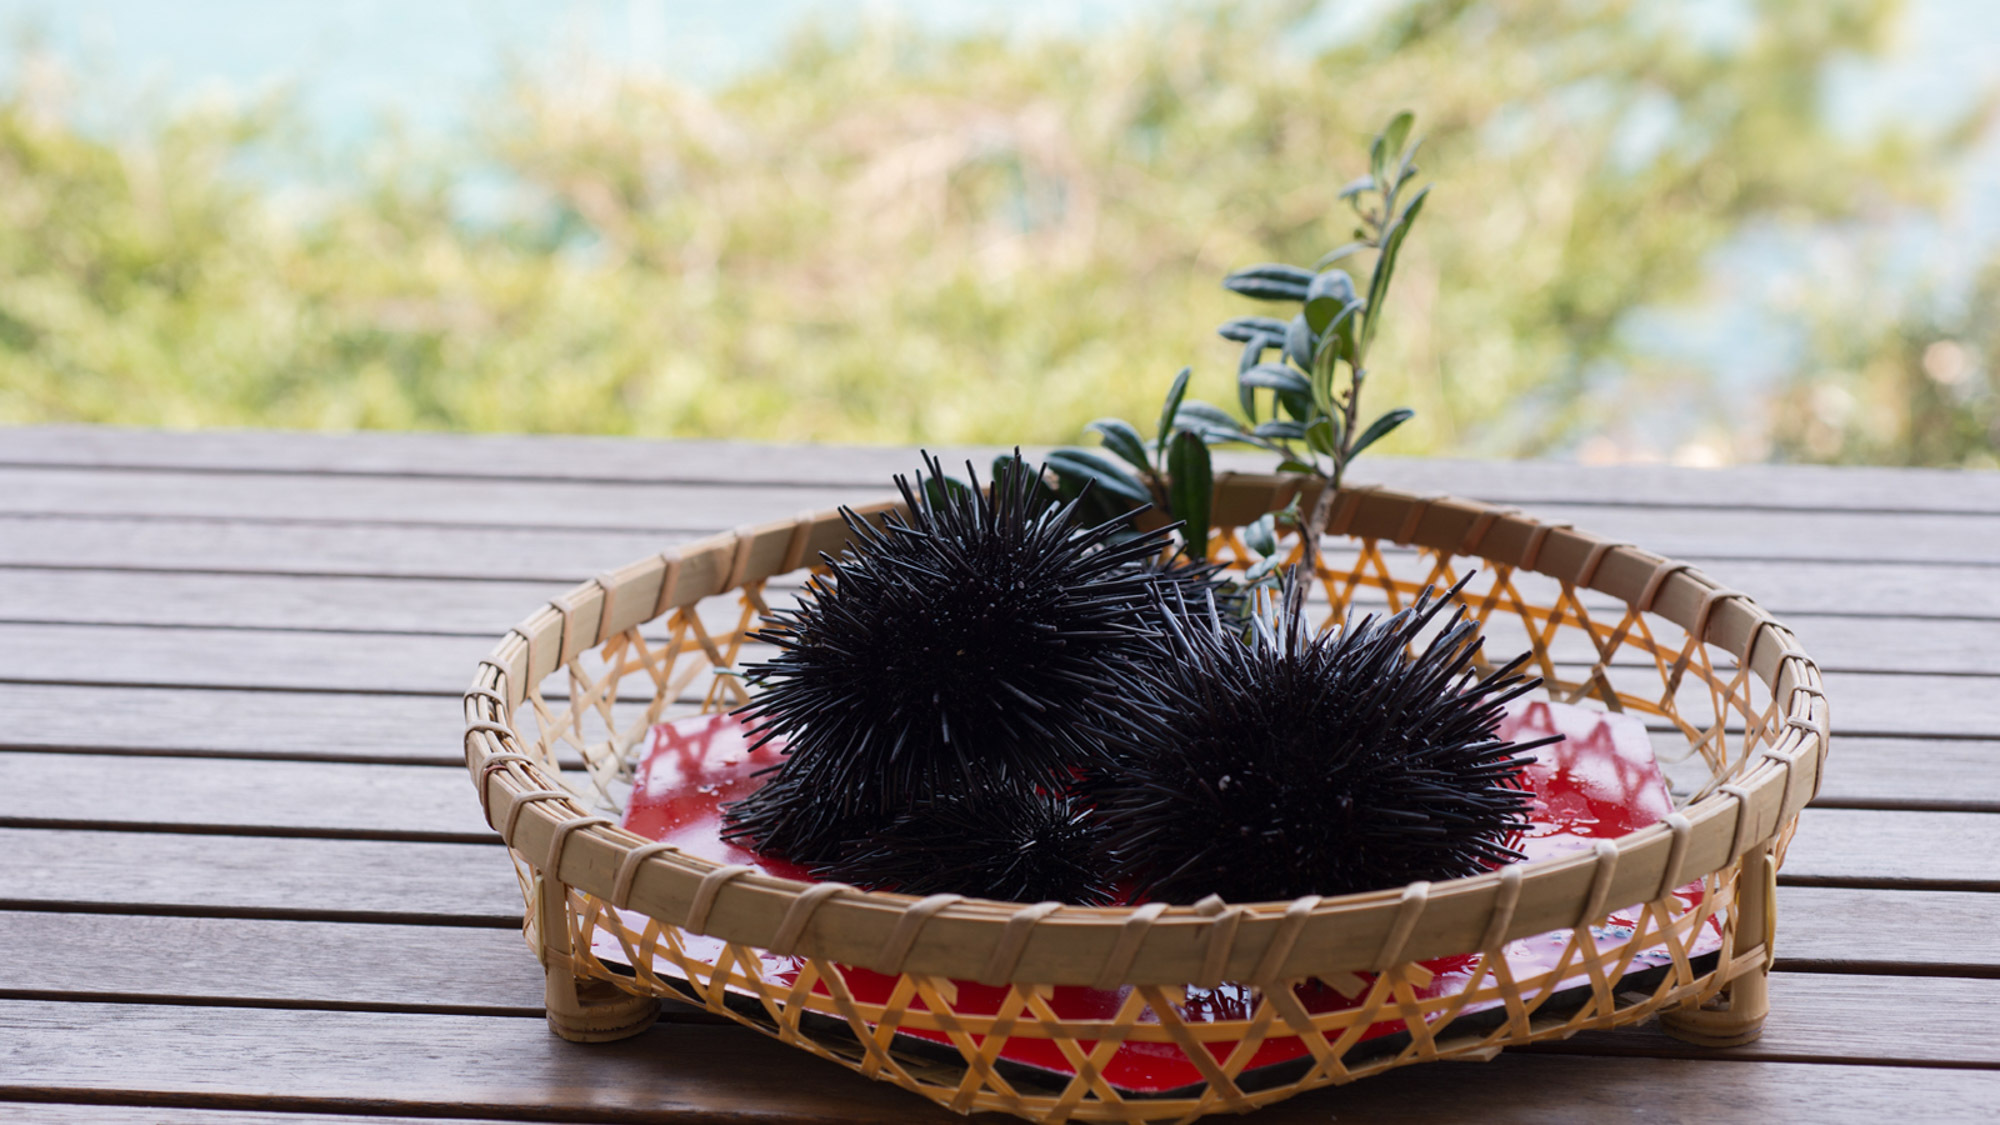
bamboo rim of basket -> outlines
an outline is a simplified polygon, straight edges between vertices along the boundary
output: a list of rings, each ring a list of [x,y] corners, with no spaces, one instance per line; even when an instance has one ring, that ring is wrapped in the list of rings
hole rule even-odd
[[[1744,594],[1722,587],[1689,564],[1483,502],[1365,487],[1343,490],[1330,532],[1436,549],[1514,566],[1608,595],[1672,622],[1700,641],[1733,653],[1771,691],[1782,732],[1726,786],[1659,823],[1578,852],[1448,881],[1344,896],[1257,903],[1093,908],[872,892],[785,879],[667,849],[591,813],[529,758],[509,721],[535,683],[624,630],[744,584],[792,571],[847,542],[838,510],[814,512],[716,535],[622,567],[575,588],[512,629],[484,662],[464,698],[466,762],[493,824],[507,844],[550,878],[617,906],[742,945],[811,955],[874,969],[1005,983],[1173,985],[1217,977],[1256,983],[1387,967],[1588,923],[1618,904],[1649,901],[1772,843],[1816,794],[1829,744],[1828,709],[1819,670],[1788,629]],[[1213,526],[1240,526],[1297,498],[1310,508],[1318,483],[1295,476],[1224,473],[1216,481]],[[855,507],[873,521],[901,506],[895,500]]]

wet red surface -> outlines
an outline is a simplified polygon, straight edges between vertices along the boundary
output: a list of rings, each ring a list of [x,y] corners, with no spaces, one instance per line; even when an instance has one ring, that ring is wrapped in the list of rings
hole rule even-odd
[[[1534,826],[1517,845],[1532,860],[1590,847],[1595,839],[1615,837],[1657,822],[1673,808],[1644,727],[1632,717],[1548,702],[1522,702],[1511,707],[1500,733],[1515,741],[1561,732],[1566,740],[1538,750],[1525,778],[1538,799]],[[725,714],[660,725],[640,766],[625,825],[634,831],[720,863],[744,863],[783,878],[805,879],[804,870],[721,840],[721,807],[756,789],[760,771],[781,760],[772,747],[750,752],[741,723]],[[1200,1083],[1201,1073],[1176,1044],[1126,1042],[1103,1069],[1106,1080],[1129,1092],[1156,1092]],[[1191,989],[1173,1013],[1184,1022],[1201,1023],[1249,1019],[1258,997],[1248,985],[1225,983],[1214,989]],[[1128,1000],[1131,990],[1059,987],[1049,997],[1050,1008],[1066,1019],[1111,1019]],[[1571,932],[1559,931],[1509,943],[1507,961],[1517,979],[1556,968]],[[1467,953],[1423,962],[1432,979],[1415,992],[1419,998],[1453,995],[1472,984],[1478,958]],[[1061,1075],[1074,1074],[1074,1065],[1052,1041],[1017,1037],[1002,1050],[1002,1058]],[[1363,1005],[1370,976],[1363,973],[1350,995],[1315,979],[1294,987],[1305,1009],[1319,1014]],[[967,1014],[995,1014],[1009,989],[960,980],[953,1008]],[[844,965],[840,976],[858,1001],[885,1003],[897,978]],[[1266,1039],[1248,1064],[1251,1069],[1301,1058],[1308,1050],[1297,1036]],[[1635,908],[1615,913],[1593,932],[1600,945],[1627,939],[1639,919]],[[767,980],[795,982],[803,961],[766,953],[763,968]],[[711,962],[722,954],[722,942],[691,936],[686,952]],[[1362,1036],[1365,1041],[1405,1030],[1400,1018],[1374,1023]],[[945,1033],[906,1028],[900,1034],[945,1044]],[[621,959],[617,942],[601,938],[596,951],[607,960]],[[1236,1043],[1225,1040],[1205,1045],[1218,1061],[1227,1058]],[[1666,962],[1662,952],[1633,958],[1634,971]],[[1718,948],[1713,925],[1690,955]],[[1686,904],[1699,901],[1698,884],[1678,892]],[[813,990],[825,996],[828,985],[820,980]],[[1148,1010],[1141,1021],[1158,1019]]]

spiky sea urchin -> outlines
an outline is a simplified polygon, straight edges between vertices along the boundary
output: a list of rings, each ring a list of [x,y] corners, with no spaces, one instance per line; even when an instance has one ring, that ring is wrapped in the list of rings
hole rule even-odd
[[[879,529],[843,510],[852,538],[840,557],[822,556],[830,573],[810,586],[797,608],[772,614],[758,636],[783,650],[774,660],[746,670],[762,691],[745,710],[758,742],[782,737],[787,758],[764,787],[726,810],[727,835],[798,863],[821,864],[918,805],[951,794],[974,797],[1066,789],[1075,771],[1108,761],[1136,656],[1159,642],[1158,572],[1137,563],[1166,553],[1171,527],[1129,535],[1124,518],[1093,527],[1078,526],[1078,501],[1060,505],[1017,455],[997,468],[991,490],[945,487],[938,461],[925,455],[929,480],[896,478],[908,515],[890,515]]]
[[[1385,619],[1371,617],[1316,635],[1303,620],[1304,584],[1288,582],[1275,621],[1258,618],[1246,638],[1222,629],[1169,626],[1158,665],[1139,694],[1142,711],[1164,715],[1163,722],[1139,722],[1147,743],[1090,781],[1111,862],[1145,897],[1188,903],[1215,892],[1236,901],[1347,893],[1477,873],[1520,856],[1507,842],[1527,826],[1532,797],[1521,786],[1522,752],[1544,743],[1509,744],[1495,737],[1504,704],[1541,682],[1518,675],[1520,659],[1481,679],[1470,669],[1481,643],[1462,608],[1424,645],[1420,637],[1449,602],[1426,589],[1414,606]]]
[[[843,856],[814,870],[814,877],[845,881],[870,889],[921,895],[955,893],[1012,901],[1058,901],[1082,905],[1105,905],[1114,897],[1101,869],[1097,831],[1086,807],[1071,796],[1037,792],[973,798],[948,796],[919,805],[851,847]]]

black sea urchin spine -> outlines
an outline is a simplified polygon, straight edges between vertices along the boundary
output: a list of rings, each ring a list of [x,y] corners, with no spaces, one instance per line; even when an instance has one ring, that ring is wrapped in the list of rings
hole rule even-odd
[[[1157,569],[1144,563],[1166,553],[1172,528],[1124,536],[1125,519],[1079,528],[1077,500],[1060,507],[1018,455],[998,470],[991,489],[943,487],[938,461],[925,457],[929,480],[896,478],[908,515],[890,515],[879,529],[843,510],[851,542],[794,609],[771,614],[759,637],[782,650],[774,660],[746,670],[761,692],[745,710],[759,742],[781,737],[787,757],[767,786],[727,810],[727,834],[799,863],[826,863],[920,804],[954,794],[973,796],[1061,792],[1077,770],[1104,763],[1123,736],[1120,699],[1137,673],[1134,660],[1158,640]]]
[[[1039,793],[991,798],[944,797],[918,806],[846,850],[840,858],[813,870],[816,878],[841,880],[869,889],[920,895],[953,893],[1012,901],[1057,901],[1082,905],[1105,905],[1114,897],[1102,873],[1097,834],[1088,809],[1073,797]]]
[[[1421,637],[1464,583],[1439,600],[1427,589],[1412,608],[1385,619],[1365,618],[1333,633],[1314,635],[1303,621],[1303,583],[1292,579],[1275,622],[1258,619],[1246,639],[1217,628],[1184,628],[1171,617],[1159,659],[1136,695],[1135,724],[1145,745],[1088,782],[1103,822],[1108,860],[1146,896],[1186,903],[1216,892],[1237,901],[1353,892],[1471,874],[1520,857],[1508,843],[1527,828],[1531,799],[1518,778],[1535,743],[1512,745],[1495,736],[1506,702],[1540,685],[1518,674],[1519,660],[1481,679],[1471,669],[1481,644],[1462,608],[1425,644]]]

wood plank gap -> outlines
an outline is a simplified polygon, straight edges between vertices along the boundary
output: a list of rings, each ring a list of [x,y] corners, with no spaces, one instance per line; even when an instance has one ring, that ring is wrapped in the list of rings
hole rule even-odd
[[[877,478],[753,479],[716,477],[555,475],[523,473],[474,473],[415,469],[379,470],[326,467],[294,468],[259,466],[151,465],[139,463],[99,462],[32,462],[0,460],[0,470],[10,470],[155,474],[164,473],[254,477],[413,480],[470,483],[572,484],[617,487],[686,487],[706,489],[762,489],[777,488],[824,489],[889,488],[893,483]],[[1937,510],[1935,514],[2000,514],[1977,511]],[[1640,504],[1620,504],[1600,499],[1581,503],[1636,507]],[[1816,511],[1820,508],[1798,509],[1775,507],[1779,511]],[[1884,510],[1886,514],[1907,514],[1907,510]],[[1571,503],[1540,498],[1541,503]]]
[[[85,472],[295,478],[410,480],[482,484],[569,484],[614,487],[685,487],[706,489],[885,489],[892,486],[886,478],[756,478],[628,475],[618,476],[505,472],[481,473],[413,468],[397,469],[358,469],[327,466],[309,468],[239,465],[165,464],[96,461],[82,462],[0,460],[0,470]],[[1477,498],[1490,504],[1517,506],[1541,505],[1638,510],[1908,516],[1914,511],[1925,516],[2000,517],[2000,508],[1974,507],[1911,508],[1876,505],[1792,504],[1751,501],[1670,500],[1557,494],[1508,494],[1504,492],[1483,493]]]
[[[502,1018],[545,1018],[545,1009],[538,1007],[510,1007],[479,1005],[408,1004],[333,1001],[316,999],[250,998],[80,991],[64,991],[0,988],[0,1000],[221,1008],[246,1008],[303,1011],[377,1012],[393,1014],[472,1016]],[[722,1017],[711,1017],[707,1020],[674,1022],[731,1022]],[[682,1008],[690,1013],[700,1010]],[[663,1011],[662,1019],[671,1018]]]
[[[315,762],[366,765],[407,765],[433,767],[464,767],[464,757],[450,754],[428,755],[384,755],[353,752],[333,752],[321,754],[303,754],[288,751],[232,750],[227,749],[138,747],[114,745],[49,745],[0,742],[0,753],[36,753],[90,755],[113,757],[175,758],[294,762]],[[571,754],[561,759],[565,766],[582,767],[582,759]]]
[[[116,574],[150,574],[231,577],[266,577],[335,580],[355,579],[396,581],[407,580],[432,582],[441,581],[507,584],[575,584],[590,577],[579,572],[545,575],[343,571],[321,571],[298,569],[183,567],[149,565],[73,564],[38,561],[30,563],[0,563],[0,571],[25,570],[65,572],[96,572]]]
[[[330,635],[464,639],[496,638],[505,634],[500,629],[478,630],[351,628],[332,626],[303,626],[224,624],[209,622],[165,622],[78,620],[58,617],[37,618],[20,617],[0,617],[0,626],[61,626],[67,628],[102,628],[126,631],[167,631],[192,630],[237,633],[276,634],[323,634]]]
[[[292,1011],[316,1011],[543,1019],[547,1015],[543,1007],[483,1005],[413,1004],[386,1002],[347,1002],[319,999],[236,997],[83,991],[68,991],[0,988],[0,1000],[19,1000],[43,1002],[123,1004],[153,1006],[270,1009]],[[736,1026],[735,1021],[694,1006],[670,1000],[662,1000],[660,1018],[665,1023],[722,1026]]]
[[[1781,955],[1774,961],[1773,972],[1780,973],[1816,974],[1822,975],[1912,977],[1968,979],[2000,979],[2000,965],[1973,965],[1944,963],[1788,958]]]
[[[152,621],[121,619],[83,619],[52,615],[0,617],[0,626],[48,626],[159,631],[191,630],[213,632],[444,638],[487,638],[501,636],[502,628],[470,629],[360,627],[218,623],[212,620]],[[2000,615],[1891,613],[1850,613],[1803,610],[1785,611],[1765,605],[1767,610],[1788,623],[1830,619],[1866,621],[1983,624],[2000,623]],[[1828,666],[1824,670],[1857,674],[1888,675],[1998,676],[1996,672],[1954,672],[1949,670]],[[177,571],[172,573],[222,578],[263,577],[304,577],[240,572]],[[381,576],[371,580],[435,584],[440,579],[403,576]],[[1614,663],[1614,667],[1649,667],[1637,659]],[[50,570],[46,567],[10,567],[0,564],[0,570]],[[523,596],[524,611],[539,604],[532,596]],[[797,588],[775,581],[767,584],[767,590]],[[484,579],[496,583],[535,585],[510,579]],[[573,578],[549,580],[551,584],[578,581]],[[337,577],[321,575],[314,580]]]
[[[27,520],[89,520],[95,522],[141,523],[196,523],[210,525],[250,525],[325,528],[359,528],[405,530],[559,532],[579,534],[632,534],[683,537],[714,533],[685,525],[624,525],[558,524],[506,521],[454,521],[384,518],[213,515],[198,513],[154,513],[134,511],[111,511],[86,513],[44,512],[0,508],[0,518]]]
[[[1551,1041],[1507,1049],[1525,1055],[1586,1056],[1596,1058],[1682,1058],[1710,1063],[1757,1064],[1797,1064],[1827,1066],[1868,1066],[1927,1070],[1988,1071],[2000,1070],[2000,1061],[1888,1059],[1865,1055],[1819,1054],[1758,1050],[1754,1044],[1722,1053],[1685,1043],[1680,1049],[1664,1048],[1650,1044],[1630,1045],[1595,1042],[1585,1044],[1563,1041]]]
[[[490,831],[482,833],[420,830],[346,829],[331,827],[84,820],[0,816],[0,828],[126,832],[184,835],[206,835],[464,844],[489,844],[501,842],[498,834]]]
[[[174,917],[452,927],[475,929],[520,929],[523,917],[518,913],[504,914],[365,911],[288,908],[209,906],[150,903],[130,903],[33,899],[21,900],[0,898],[0,911],[11,911],[92,915],[129,915]]]
[[[1901,798],[1837,797],[1821,796],[1812,801],[1808,807],[1818,809],[1842,809],[1872,811],[2000,813],[2000,802],[1980,800],[1910,799]]]
[[[2000,740],[2000,731],[1990,732],[1914,732],[1909,730],[1853,728],[1839,724],[1836,720],[1834,732],[1835,748],[1833,752],[1837,754],[1840,740],[1848,738],[1864,738],[1888,740],[1925,742],[1934,741],[1963,742],[1988,742]],[[1647,730],[1665,732],[1672,729],[1649,725]],[[1730,734],[1739,734],[1741,729],[1732,728]]]
[[[108,1089],[0,1084],[0,1103],[50,1104],[313,1114],[347,1117],[379,1117],[557,1122],[582,1125],[743,1125],[745,1119],[739,1114],[674,1113],[671,1117],[652,1110],[587,1109],[580,1106],[533,1106],[508,1103],[416,1103],[386,1099],[333,1098],[271,1094],[241,1094]]]
[[[119,690],[192,690],[211,689],[257,693],[279,693],[321,695],[439,698],[459,698],[463,692],[443,689],[407,689],[379,687],[319,687],[304,685],[193,684],[161,681],[79,680],[0,676],[0,684],[45,687],[86,687]],[[644,702],[639,697],[620,697],[620,701]],[[559,696],[548,693],[544,698],[553,701]]]
[[[2000,893],[2000,878],[1986,879],[1940,879],[1786,875],[1781,867],[1777,885],[1784,887],[1866,890],[1917,891],[1945,891],[1987,893]]]

